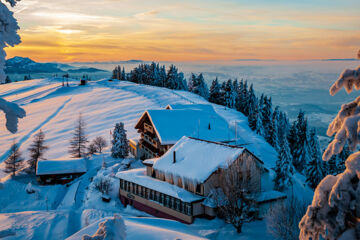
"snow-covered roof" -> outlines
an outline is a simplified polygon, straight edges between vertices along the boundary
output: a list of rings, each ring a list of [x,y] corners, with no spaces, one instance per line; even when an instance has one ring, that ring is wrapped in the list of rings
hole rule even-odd
[[[140,128],[142,122],[146,115],[148,116],[153,125],[162,145],[175,144],[182,136],[188,136],[195,137],[212,141],[224,141],[229,140],[229,132],[228,123],[214,111],[212,107],[207,110],[201,109],[184,109],[168,110],[164,109],[160,110],[149,110],[144,113],[134,128]]]
[[[258,193],[258,195],[256,197],[256,201],[259,203],[263,203],[271,201],[274,201],[280,199],[284,199],[286,198],[286,194],[283,193],[278,191],[272,190],[270,191],[266,191]]]
[[[146,175],[146,168],[139,168],[125,171],[121,171],[116,174],[116,177],[142,186],[162,193],[173,197],[188,203],[204,199],[200,196],[199,196],[188,191],[175,185],[150,177]]]
[[[212,105],[210,104],[170,104],[168,105],[167,105],[166,109],[175,110],[184,109],[182,110],[186,109],[201,110],[206,111],[210,113],[216,113]]]
[[[52,160],[42,160],[38,161],[36,175],[43,175],[60,174],[79,173],[83,173],[87,171],[87,167],[85,159],[80,158],[78,159],[68,159],[64,160],[60,159]]]
[[[214,172],[218,169],[225,167],[239,157],[244,152],[244,148],[217,143],[186,137],[184,136],[166,153],[158,159],[153,159],[153,168],[166,174],[170,174],[177,177],[197,182],[203,182]],[[174,164],[174,151],[176,151],[176,161]]]

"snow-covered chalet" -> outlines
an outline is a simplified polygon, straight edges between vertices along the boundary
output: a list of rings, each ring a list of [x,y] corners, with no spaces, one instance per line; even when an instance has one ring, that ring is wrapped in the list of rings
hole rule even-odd
[[[161,157],[147,160],[143,162],[146,168],[135,169],[119,172],[115,175],[120,181],[119,197],[124,205],[131,205],[136,208],[155,216],[165,218],[177,220],[188,224],[192,223],[195,217],[215,217],[215,212],[216,206],[211,196],[214,189],[218,188],[219,174],[228,166],[238,161],[252,161],[256,167],[255,170],[260,174],[254,174],[255,178],[250,180],[257,184],[256,198],[259,209],[258,216],[261,217],[272,204],[277,201],[282,201],[286,196],[279,192],[266,189],[266,182],[270,181],[269,172],[264,166],[263,162],[245,148],[231,145],[188,137],[184,136]]]
[[[51,184],[58,183],[65,184],[73,180],[78,177],[87,172],[87,164],[85,159],[81,158],[74,159],[70,159],[40,160],[37,162],[36,175],[39,182],[43,184]]]
[[[212,106],[208,104],[191,104],[185,105],[177,104],[175,105],[168,105],[166,109],[150,110],[145,111],[140,118],[135,126],[140,134],[140,139],[130,139],[130,152],[138,159],[147,159],[161,156],[183,136],[187,136],[199,138],[211,141],[222,142],[230,141],[229,127],[227,121],[217,114]]]

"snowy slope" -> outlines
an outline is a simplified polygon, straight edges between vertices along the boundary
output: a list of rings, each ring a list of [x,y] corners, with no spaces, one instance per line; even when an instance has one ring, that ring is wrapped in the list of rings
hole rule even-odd
[[[8,229],[15,230],[19,224],[22,234],[8,238],[11,239],[64,239],[90,224],[83,224],[81,220],[87,209],[94,208],[101,212],[96,216],[96,221],[117,212],[131,219],[133,226],[137,224],[142,228],[144,224],[149,226],[149,230],[154,227],[169,228],[168,236],[185,236],[189,228],[194,230],[194,236],[216,239],[234,238],[243,239],[272,239],[264,235],[265,230],[264,221],[251,223],[244,227],[244,234],[237,235],[231,226],[220,220],[207,220],[199,219],[191,226],[176,223],[176,228],[171,227],[172,221],[154,219],[138,223],[142,218],[134,218],[134,216],[147,216],[142,213],[125,210],[116,198],[117,190],[113,191],[113,200],[109,203],[104,203],[98,200],[100,196],[95,194],[89,185],[94,176],[101,174],[111,174],[121,167],[114,159],[110,158],[108,149],[101,155],[95,155],[91,160],[88,172],[70,186],[36,186],[36,181],[34,177],[23,175],[18,176],[14,179],[7,178],[5,173],[1,171],[2,162],[6,159],[11,143],[14,139],[19,142],[24,158],[28,159],[28,148],[34,134],[41,128],[46,136],[46,144],[50,147],[44,156],[49,159],[69,159],[68,148],[75,122],[80,111],[86,123],[89,141],[98,136],[102,136],[109,141],[110,137],[109,133],[117,122],[123,121],[129,138],[139,137],[134,127],[138,119],[146,109],[164,109],[167,105],[184,104],[208,104],[203,98],[188,92],[172,90],[150,86],[138,85],[128,82],[109,81],[103,80],[91,82],[86,86],[78,86],[78,81],[70,81],[70,87],[62,87],[61,79],[41,79],[8,84],[0,86],[0,97],[17,103],[27,111],[27,117],[19,120],[19,131],[13,135],[6,130],[4,115],[0,112],[0,183],[0,207],[0,235],[5,234]],[[216,112],[222,116],[230,125],[228,132],[229,139],[235,139],[235,131],[238,141],[264,161],[266,166],[270,169],[274,166],[277,155],[273,148],[260,137],[253,133],[247,125],[247,119],[240,112],[213,104]],[[312,199],[312,193],[308,188],[303,186],[304,180],[301,175],[295,175],[294,191],[297,195]],[[26,186],[31,181],[34,187],[38,189],[37,193],[28,195],[25,191]],[[110,167],[106,170],[99,170],[104,159]],[[61,233],[58,238],[51,238],[56,231]],[[21,238],[28,233],[29,238]],[[33,220],[33,224],[26,219]]]

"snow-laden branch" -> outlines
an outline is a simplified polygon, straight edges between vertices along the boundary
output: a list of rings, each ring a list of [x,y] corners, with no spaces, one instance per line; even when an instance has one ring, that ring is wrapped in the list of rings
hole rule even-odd
[[[352,102],[343,105],[335,118],[331,123],[328,128],[327,133],[328,136],[332,136],[336,133],[335,137],[331,143],[328,146],[323,155],[323,160],[327,161],[334,155],[339,154],[342,150],[347,140],[349,144],[350,150],[355,151],[356,147],[360,142],[360,127],[358,126],[360,119],[360,96]]]
[[[17,131],[18,125],[18,119],[26,116],[26,112],[20,107],[17,104],[9,102],[1,98],[0,99],[0,110],[1,110],[5,113],[6,121],[6,126],[8,130],[12,133],[14,133]]]
[[[313,202],[308,208],[306,213],[299,224],[300,232],[300,239],[305,240],[309,239],[318,240],[321,236],[325,239],[333,240],[338,239],[344,239],[351,240],[360,239],[360,152],[356,152],[348,157],[345,163],[346,168],[344,172],[335,176],[329,175],[322,180],[317,187],[314,194]],[[350,149],[354,151],[360,142],[360,96],[352,102],[343,105],[335,118],[329,126],[327,132],[329,136],[336,134],[333,141],[329,144],[323,155],[323,160],[328,161],[332,156],[341,153],[346,142],[348,142]],[[346,70],[341,74],[339,79],[334,83],[330,89],[330,94],[334,96],[343,86],[349,94],[354,89],[360,89],[360,67],[355,70]]]
[[[360,88],[360,65],[356,70],[347,69],[342,73],[337,81],[331,86],[330,91],[330,93],[333,97],[341,88],[345,88],[346,92],[349,93],[353,90],[353,88],[354,86],[356,90],[359,90]]]
[[[6,76],[4,72],[5,60],[6,54],[4,50],[5,47],[9,46],[13,46],[18,44],[21,42],[20,37],[17,32],[19,28],[17,21],[14,17],[13,14],[1,0],[0,1],[0,83],[4,83],[5,81]],[[19,0],[4,0],[8,2],[13,8]]]
[[[6,52],[5,54],[4,48],[8,46],[12,46],[16,45],[20,43],[20,37],[17,32],[19,28],[17,21],[14,17],[13,14],[4,3],[0,0],[0,84],[5,82],[6,76],[4,71]],[[9,131],[13,133],[17,132],[18,119],[25,117],[26,114],[24,110],[14,103],[11,103],[1,98],[0,99],[0,109],[5,113],[6,121],[6,126]],[[9,3],[12,8],[21,0],[4,0]]]

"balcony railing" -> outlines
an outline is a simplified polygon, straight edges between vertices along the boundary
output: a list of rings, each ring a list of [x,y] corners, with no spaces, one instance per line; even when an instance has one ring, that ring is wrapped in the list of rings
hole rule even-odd
[[[144,123],[144,127],[145,133],[147,131],[153,133],[154,133],[154,130],[152,126],[146,123]]]

